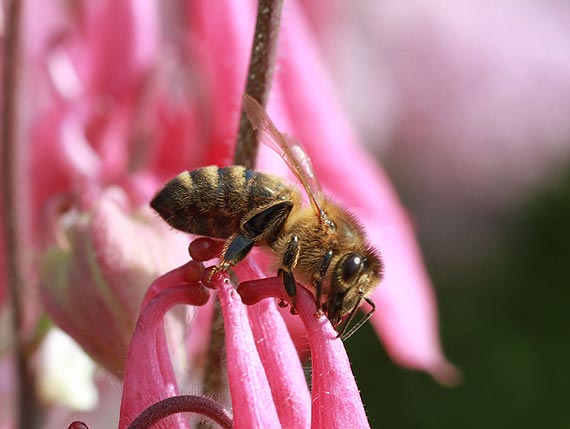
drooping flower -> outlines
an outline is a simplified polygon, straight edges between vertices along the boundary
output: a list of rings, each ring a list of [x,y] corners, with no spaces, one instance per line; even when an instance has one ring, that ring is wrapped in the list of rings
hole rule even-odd
[[[373,318],[373,323],[386,343],[387,350],[395,360],[407,367],[426,370],[444,382],[453,382],[456,373],[443,356],[437,335],[437,321],[434,296],[407,217],[386,177],[358,144],[336,101],[319,59],[316,47],[302,12],[293,1],[284,11],[279,51],[278,67],[267,111],[278,126],[301,141],[312,159],[316,174],[327,193],[348,207],[362,220],[373,242],[380,250],[385,260],[386,270],[385,279],[372,298],[378,302],[379,309]],[[213,147],[223,148],[227,139],[221,136],[234,135],[235,129],[226,118],[235,117],[240,98],[239,79],[246,67],[245,58],[236,55],[235,46],[248,46],[253,28],[253,14],[242,12],[248,8],[232,11],[231,6],[222,2],[204,2],[190,17],[202,49],[219,53],[219,57],[232,59],[231,67],[225,63],[216,63],[214,58],[208,57],[211,80],[230,85],[222,94],[212,93],[216,109],[210,114],[219,125],[209,143]],[[267,147],[261,147],[258,163],[259,169],[293,179],[293,175],[277,154]],[[236,21],[247,30],[235,33]]]
[[[212,164],[231,165],[246,63],[253,32],[254,1],[228,2],[188,1],[188,40],[158,51],[158,3],[133,0],[117,6],[111,1],[80,5],[60,4],[41,25],[41,35],[35,34],[26,65],[40,96],[30,100],[30,127],[33,204],[31,230],[37,233],[34,251],[42,255],[42,288],[46,309],[57,324],[76,339],[100,364],[125,381],[121,425],[127,424],[152,403],[177,394],[178,389],[159,319],[174,303],[203,304],[205,294],[195,274],[202,269],[193,262],[160,278],[143,299],[142,292],[152,279],[186,259],[180,244],[189,238],[163,231],[141,209],[164,180],[186,169]],[[326,192],[356,213],[387,260],[386,280],[374,297],[380,308],[375,321],[393,357],[399,362],[443,377],[446,365],[437,340],[433,298],[412,235],[388,182],[358,145],[332,96],[301,10],[292,1],[285,10],[277,73],[268,109],[279,128],[303,140]],[[365,428],[365,415],[340,342],[332,339],[330,326],[321,319],[312,320],[309,307],[300,314],[309,330],[312,353],[321,360],[316,363],[312,411],[302,369],[284,325],[272,301],[263,301],[246,310],[225,281],[216,282],[228,326],[228,358],[235,422],[243,427],[254,422],[277,422],[285,426],[333,427],[352,416]],[[293,179],[279,156],[263,146],[258,163],[259,169]],[[237,270],[240,281],[274,276],[252,267],[262,259],[254,255],[249,267]],[[123,359],[141,300],[144,308],[125,366]],[[31,30],[33,17],[44,10],[46,3],[34,3],[25,25]],[[273,296],[276,283],[267,280],[258,286]],[[238,375],[248,373],[256,383],[245,385]],[[239,397],[254,408],[241,413]],[[172,417],[167,424],[184,425],[183,419]],[[326,373],[340,385],[327,386]],[[261,300],[246,288],[242,290],[254,301]]]
[[[406,214],[386,176],[358,144],[353,132],[342,114],[326,79],[311,79],[311,76],[327,76],[318,62],[314,42],[303,24],[303,19],[299,13],[289,21],[288,36],[284,41],[301,50],[301,55],[293,55],[283,59],[282,78],[283,92],[289,95],[286,104],[287,113],[291,117],[292,133],[305,144],[308,151],[319,155],[312,158],[315,170],[326,190],[357,214],[365,225],[372,241],[381,251],[386,268],[384,279],[372,296],[379,307],[372,320],[393,359],[408,367],[427,371],[442,382],[453,383],[457,374],[442,354],[437,332],[437,318],[433,293],[414,237],[414,233]],[[337,180],[343,173],[347,174],[347,180]],[[321,150],[325,143],[328,150]],[[311,121],[302,120],[310,116]]]
[[[286,427],[291,428],[369,428],[361,399],[342,343],[325,316],[315,316],[316,308],[312,294],[300,286],[297,309],[306,328],[313,357],[312,390],[309,394],[300,360],[273,298],[288,300],[280,278],[244,281],[237,292],[226,275],[217,275],[209,286],[216,289],[224,316],[229,386],[231,392],[234,428],[247,428]],[[158,279],[149,290],[129,352],[121,412],[120,428],[126,428],[147,406],[178,394],[178,388],[171,369],[161,324],[162,317],[168,308],[181,303],[200,305],[208,298],[200,281],[204,278],[199,262],[191,262]],[[264,275],[248,258],[236,269],[242,279]],[[161,421],[160,427],[186,427],[186,422],[177,414]],[[241,301],[251,305],[247,309]],[[140,374],[151,374],[142,378]]]
[[[177,395],[179,391],[168,350],[163,326],[160,322],[168,309],[177,304],[204,305],[209,297],[209,293],[200,283],[200,268],[198,263],[192,261],[187,264],[172,271],[157,279],[149,289],[144,300],[145,305],[130,345],[125,368],[123,395],[119,428],[127,427],[140,413],[151,404],[167,397]],[[171,417],[165,422],[163,427],[186,427],[183,417],[178,415]]]

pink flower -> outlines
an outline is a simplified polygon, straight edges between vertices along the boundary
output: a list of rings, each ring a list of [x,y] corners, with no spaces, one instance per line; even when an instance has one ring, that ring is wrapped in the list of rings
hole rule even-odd
[[[373,317],[372,322],[387,345],[388,351],[397,362],[408,367],[426,370],[443,382],[453,382],[455,372],[442,355],[437,334],[437,321],[435,309],[435,299],[416,244],[413,231],[407,217],[386,177],[359,147],[348,124],[341,114],[330,88],[325,79],[313,80],[310,76],[326,75],[319,66],[309,34],[304,31],[301,17],[289,21],[291,27],[287,33],[293,41],[289,42],[297,48],[298,54],[283,60],[283,90],[296,103],[286,106],[296,127],[291,132],[304,143],[309,153],[320,153],[312,158],[316,172],[326,190],[350,207],[365,223],[373,243],[377,245],[383,256],[386,268],[384,280],[373,296],[378,306],[378,310]],[[338,180],[339,175],[349,166],[359,166],[350,171],[350,180]],[[323,141],[327,143],[327,150],[319,150]],[[301,119],[307,117],[313,118],[311,122]]]
[[[156,53],[156,28],[158,16],[152,2],[125,2],[118,9],[113,2],[85,5],[73,10],[50,9],[50,18],[40,26],[44,39],[30,38],[30,63],[39,62],[43,67],[28,69],[38,77],[37,87],[50,94],[50,103],[29,102],[39,111],[32,118],[35,124],[30,134],[35,150],[31,152],[33,205],[31,227],[42,255],[40,267],[41,290],[47,311],[60,327],[75,338],[98,363],[120,378],[123,371],[124,359],[144,292],[153,278],[183,262],[186,243],[182,237],[168,236],[164,225],[156,223],[146,203],[162,179],[160,168],[149,169],[143,162],[136,163],[134,154],[144,157],[145,146],[132,142],[145,138],[139,116],[160,115],[161,104],[149,103],[149,111],[137,109],[137,100],[143,96]],[[172,166],[162,161],[161,168],[172,174],[184,165],[180,156]],[[34,4],[27,10],[30,21],[43,10],[41,5]],[[148,95],[153,101],[163,98],[164,87],[160,86]],[[167,134],[172,126],[165,120],[161,129],[148,131]],[[65,21],[65,13],[79,15],[78,21]],[[120,33],[122,43],[117,44],[115,31]]]
[[[124,369],[124,359],[145,290],[155,277],[184,260],[185,245],[174,237],[167,241],[164,237],[166,230],[153,222],[151,217],[129,207],[126,195],[117,188],[109,188],[98,197],[88,212],[70,211],[54,219],[54,227],[58,241],[44,253],[41,268],[42,289],[46,308],[53,320],[70,335],[101,365],[120,378]]]
[[[385,280],[372,297],[380,305],[372,321],[386,343],[388,351],[396,361],[411,368],[426,370],[443,382],[453,382],[456,373],[443,356],[437,335],[437,321],[433,293],[413,236],[413,231],[386,177],[359,146],[335,99],[318,58],[315,46],[302,13],[293,1],[285,8],[280,41],[278,67],[268,110],[278,127],[301,141],[312,159],[315,171],[325,190],[362,219],[374,243],[380,250],[385,260],[386,270]],[[218,58],[231,58],[231,66],[224,63],[210,63],[212,81],[217,82],[239,82],[245,67],[245,58],[236,54],[234,46],[247,46],[251,37],[253,14],[244,14],[243,8],[233,12],[230,5],[206,2],[191,14],[203,50],[217,52],[216,56],[206,58],[214,61]],[[222,145],[221,136],[234,135],[235,127],[226,121],[230,111],[236,111],[240,98],[239,85],[233,83],[218,98],[213,94],[216,110],[211,113],[214,122],[220,124],[209,143],[214,147]],[[292,179],[292,174],[280,158],[268,148],[262,146],[258,163],[259,169]],[[248,31],[235,33],[234,28],[237,23]]]
[[[424,0],[389,0],[382,2],[306,2],[313,22],[323,37],[328,61],[332,66],[343,100],[348,103],[367,143],[377,151],[384,151],[400,177],[420,195],[434,218],[433,223],[449,226],[450,218],[471,217],[455,229],[468,229],[473,237],[471,224],[485,214],[494,219],[498,210],[503,214],[518,209],[518,202],[545,182],[558,179],[561,172],[565,172],[569,153],[570,125],[565,114],[570,107],[570,61],[566,53],[567,42],[570,37],[570,8],[567,3],[532,1],[522,3]],[[463,250],[450,243],[450,253]],[[455,234],[448,240],[455,244],[458,238]],[[440,247],[446,237],[438,237]]]
[[[310,398],[299,358],[291,339],[271,297],[288,300],[280,278],[247,281],[240,284],[239,295],[226,276],[216,276],[213,281],[222,307],[225,324],[228,372],[235,428],[298,427],[329,428],[365,428],[369,426],[344,347],[326,317],[315,317],[316,309],[313,296],[300,286],[297,310],[307,330],[313,361],[313,386]],[[149,290],[129,351],[121,411],[120,429],[127,427],[137,415],[153,403],[178,394],[178,389],[172,371],[160,322],[167,309],[181,303],[202,305],[209,296],[199,281],[203,276],[198,262],[191,262],[158,279]],[[236,269],[240,278],[264,276],[250,261],[246,261]],[[163,427],[187,427],[178,415],[162,421]],[[252,306],[247,309],[242,303],[242,299]]]
[[[172,334],[159,324],[167,310],[177,304],[186,304],[196,315],[187,354],[197,354],[207,343],[209,293],[203,286],[201,261],[213,259],[213,254],[204,255],[156,279],[143,299],[143,291],[153,279],[187,259],[181,243],[186,247],[188,237],[160,230],[163,224],[149,220],[147,202],[163,182],[183,170],[211,164],[231,165],[247,58],[252,37],[255,1],[188,1],[188,16],[176,15],[188,28],[187,41],[171,36],[164,49],[159,49],[159,16],[156,2],[133,0],[117,5],[112,1],[75,5],[64,3],[50,10],[37,32],[32,31],[34,18],[43,13],[47,3],[30,4],[25,27],[30,35],[25,66],[33,84],[25,99],[30,110],[29,125],[32,208],[29,229],[35,234],[29,248],[39,254],[41,287],[46,312],[99,363],[124,381],[120,427],[125,427],[151,405],[177,396],[180,390],[165,340]],[[326,192],[357,214],[386,261],[386,279],[373,295],[379,309],[372,320],[394,360],[409,367],[426,370],[442,381],[450,381],[455,373],[442,354],[437,334],[434,298],[410,226],[385,176],[358,144],[335,101],[301,10],[292,2],[285,8],[278,65],[268,111],[280,128],[303,141]],[[235,427],[369,427],[344,348],[326,319],[314,318],[314,303],[309,293],[300,287],[299,316],[307,330],[313,361],[313,390],[309,394],[296,348],[271,297],[287,299],[273,272],[260,270],[264,259],[256,254],[235,268],[242,285],[238,294],[223,276],[213,282],[225,316],[228,374]],[[258,169],[293,179],[283,160],[267,147],[261,147]],[[168,416],[162,427],[186,427],[181,416]],[[131,335],[142,301],[142,309],[132,340]],[[191,403],[213,411],[214,404]]]
[[[317,58],[313,42],[304,22],[301,11],[292,3],[285,11],[281,41],[281,58],[268,111],[280,127],[301,140],[312,157],[317,175],[328,193],[351,208],[363,221],[374,242],[383,254],[387,267],[385,280],[374,295],[380,309],[372,320],[386,342],[389,351],[396,360],[409,367],[427,370],[445,382],[454,372],[442,356],[438,342],[434,299],[413,239],[412,231],[387,181],[374,164],[359,148],[335,101]],[[253,3],[248,7],[233,8],[231,4],[195,2],[191,16],[192,39],[201,41],[196,53],[200,65],[209,72],[204,75],[210,106],[216,107],[204,115],[212,119],[210,125],[201,135],[210,136],[206,143],[210,150],[185,165],[190,168],[214,162],[221,164],[230,163],[237,113],[240,97],[240,83],[244,74],[247,48],[253,27]],[[131,178],[125,176],[124,170],[129,148],[111,149],[126,138],[128,124],[132,117],[130,98],[113,94],[114,88],[135,88],[134,84],[114,86],[89,83],[102,81],[94,77],[84,77],[88,96],[99,93],[111,94],[124,105],[124,114],[95,118],[71,112],[70,123],[64,129],[76,130],[71,136],[85,136],[91,121],[100,129],[93,136],[100,136],[99,155],[76,158],[81,139],[75,138],[68,148],[69,162],[77,174],[87,175],[85,183],[103,184],[115,180],[131,189],[134,183],[140,199],[169,174],[176,174],[175,168],[185,168],[173,159],[171,164],[159,163]],[[258,168],[292,178],[291,174],[278,156],[266,148],[262,148]],[[94,51],[93,56],[104,64],[104,59],[96,54],[101,52],[95,43],[90,45]],[[151,149],[151,153],[173,153],[169,150]],[[149,179],[147,188],[142,187],[144,177]],[[127,28],[140,28],[138,24],[127,24]],[[112,79],[126,79],[122,73]],[[130,79],[137,80],[133,71]],[[351,180],[337,180],[345,176]],[[86,55],[86,61],[95,61]],[[220,58],[229,59],[225,64]]]
[[[303,63],[295,61],[295,55],[282,58],[269,110],[272,116],[286,129],[303,141],[312,157],[317,173],[326,189],[337,198],[349,204],[354,211],[361,213],[376,242],[386,241],[381,247],[395,267],[387,282],[392,292],[383,299],[381,286],[378,291],[379,324],[395,357],[410,367],[426,369],[444,381],[450,381],[454,373],[441,354],[437,340],[433,298],[407,223],[385,179],[378,173],[370,160],[359,151],[345,122],[335,106],[331,93],[321,77],[316,83],[314,76],[322,76],[299,12],[292,8],[293,18],[284,21],[283,51],[299,50]],[[281,425],[295,427],[295,422],[306,428],[310,417],[312,427],[369,427],[343,346],[326,319],[316,319],[313,299],[305,290],[298,310],[307,330],[314,364],[311,410],[307,410],[308,401],[298,399],[308,395],[297,358],[276,361],[275,354],[268,359],[266,352],[295,354],[291,341],[284,330],[275,331],[282,322],[272,302],[260,301],[266,309],[250,308],[248,317],[239,297],[224,277],[215,281],[224,315],[229,378],[235,427],[275,427]],[[238,45],[241,40],[225,33],[233,30],[229,5],[207,3],[193,12],[203,49],[219,52],[222,57],[240,61],[225,41],[232,40]],[[121,424],[126,426],[139,413],[153,401],[177,394],[177,388],[155,389],[154,384],[132,388],[146,381],[126,373]],[[219,147],[222,153],[228,153],[225,142],[236,130],[225,118],[234,117],[240,94],[235,85],[231,85],[214,103],[218,108],[211,113],[214,129],[210,142],[214,150]],[[268,279],[242,283],[238,289],[245,303],[251,304],[271,296],[287,299],[280,280]],[[291,177],[284,164],[275,154],[262,147],[259,165],[261,169]],[[212,80],[221,82],[237,80],[234,62],[231,67],[212,67]],[[268,275],[257,272],[249,259],[236,268],[240,282],[250,277],[259,278]],[[164,356],[163,352],[141,350],[132,345],[128,357],[145,361],[148,355]],[[367,184],[377,198],[372,199],[354,182]],[[240,25],[248,21],[246,28],[252,28],[252,17],[240,16]],[[279,395],[284,383],[291,383],[296,386]],[[265,330],[259,331],[260,312],[264,315]],[[133,391],[145,398],[155,398],[136,402]],[[339,163],[333,153],[342,153],[343,163]],[[380,321],[386,312],[390,313],[392,320]],[[265,347],[256,350],[254,338]],[[319,146],[322,141],[327,141],[327,151]],[[278,397],[289,398],[286,407]],[[408,311],[416,316],[408,323]],[[351,181],[338,181],[346,174]],[[149,361],[153,369],[161,366]],[[144,309],[140,320],[145,320],[146,313]],[[230,22],[212,21],[225,18]],[[359,169],[351,169],[350,165],[358,165]],[[165,382],[169,387],[177,384]]]

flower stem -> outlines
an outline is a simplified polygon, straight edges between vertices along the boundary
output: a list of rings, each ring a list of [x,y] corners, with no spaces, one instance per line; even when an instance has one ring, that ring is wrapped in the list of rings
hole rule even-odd
[[[36,427],[39,419],[33,373],[27,358],[27,350],[23,327],[24,312],[21,294],[25,287],[21,220],[23,194],[27,191],[22,188],[20,167],[22,166],[21,151],[16,145],[18,125],[16,116],[18,111],[18,69],[20,62],[20,21],[22,6],[22,0],[8,0],[6,4],[3,70],[2,71],[2,102],[1,139],[3,143],[0,155],[1,166],[0,171],[0,181],[3,189],[2,198],[4,237],[8,291],[10,299],[12,327],[15,345],[14,349],[17,372],[18,394],[17,398],[18,428],[25,429]]]
[[[259,0],[258,5],[256,23],[246,83],[245,92],[258,101],[262,106],[266,105],[271,84],[274,66],[283,0]],[[234,164],[244,166],[249,169],[255,168],[258,145],[256,135],[242,108],[238,134],[238,138],[234,155]]]
[[[232,416],[224,407],[217,402],[209,398],[190,395],[182,395],[168,398],[155,403],[142,412],[128,427],[128,429],[144,429],[149,428],[162,419],[176,413],[185,412],[191,412],[203,415],[211,419],[224,429],[233,427]]]

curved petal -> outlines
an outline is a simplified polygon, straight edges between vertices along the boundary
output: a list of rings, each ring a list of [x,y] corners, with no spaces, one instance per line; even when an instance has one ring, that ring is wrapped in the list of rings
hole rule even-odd
[[[274,300],[264,300],[255,305],[248,306],[247,310],[251,327],[259,355],[262,361],[282,427],[292,429],[309,427],[311,416],[310,404],[311,398],[299,356],[283,318],[277,309]],[[264,278],[266,276],[252,262],[252,257],[248,259],[234,269],[240,280]]]
[[[82,30],[84,37],[81,41],[76,53],[79,58],[84,59],[78,64],[81,70],[89,92],[98,95],[107,94],[116,97],[127,95],[139,84],[139,80],[154,58],[159,38],[159,16],[156,3],[150,0],[131,0],[118,3],[106,0],[101,2],[91,3],[86,3],[83,11]]]
[[[325,316],[316,317],[316,309],[313,295],[298,284],[297,291],[297,310],[307,330],[312,357],[312,372],[313,376],[312,389],[312,406],[311,429],[370,428],[343,343],[337,336],[336,332]],[[280,278],[270,278],[243,282],[239,287],[239,292],[245,304],[253,304],[267,297],[277,297],[284,300],[289,300]]]
[[[325,73],[318,59],[317,52],[301,11],[292,3],[289,9],[290,19],[285,20],[282,52],[295,52],[295,55],[283,56],[277,82],[277,91],[287,95],[282,97],[289,123],[293,126],[291,133],[301,140],[312,157],[314,168],[324,187],[329,193],[348,207],[364,221],[372,242],[384,254],[386,270],[385,278],[375,294],[382,307],[375,316],[374,325],[385,342],[389,353],[396,362],[409,367],[426,370],[444,381],[451,381],[454,375],[453,367],[447,363],[442,353],[437,331],[436,302],[415,239],[413,231],[389,181],[384,174],[358,144],[334,97]]]
[[[199,277],[195,277],[195,262],[192,261],[158,278],[149,289],[149,294],[154,298],[145,300],[146,304],[142,310],[128,352],[125,372],[119,424],[119,429],[125,428],[143,411],[149,406],[159,400],[178,394],[178,388],[168,351],[161,319],[169,309],[178,304],[199,305],[205,304],[209,297],[208,290],[199,285]],[[179,414],[166,418],[155,425],[160,428],[183,428],[188,427],[186,421]]]
[[[227,369],[233,408],[235,429],[275,428],[280,427],[280,423],[266,375],[257,350],[245,307],[241,301],[240,297],[227,278],[218,279],[217,289],[224,319],[227,356]]]
[[[186,237],[165,234],[168,229],[161,223],[154,222],[149,209],[130,211],[122,205],[128,204],[126,195],[118,188],[108,188],[93,207],[93,218],[91,226],[91,236],[99,267],[111,290],[129,317],[134,320],[138,314],[141,301],[146,288],[156,276],[164,273],[188,261]]]
[[[246,53],[250,50],[255,22],[255,2],[249,0],[240,2],[224,0],[214,1],[202,0],[192,2],[192,7],[188,7],[189,14],[188,19],[193,38],[197,41],[197,58],[204,70],[205,87],[208,92],[209,104],[206,108],[206,116],[210,122],[211,135],[207,145],[209,149],[203,165],[215,164],[222,165],[231,164],[237,127],[241,92],[244,86],[248,58]]]

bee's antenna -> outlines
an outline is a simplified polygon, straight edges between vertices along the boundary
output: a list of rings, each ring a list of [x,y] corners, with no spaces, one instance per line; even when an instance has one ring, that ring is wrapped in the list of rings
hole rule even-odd
[[[345,341],[349,338],[361,327],[369,320],[376,309],[375,303],[369,298],[361,295],[361,296],[356,305],[354,306],[349,315],[346,322],[339,333],[338,332],[337,338],[341,338],[342,341]],[[355,317],[362,301],[362,300],[366,301],[371,307],[370,311],[361,319],[347,332],[349,326]]]

